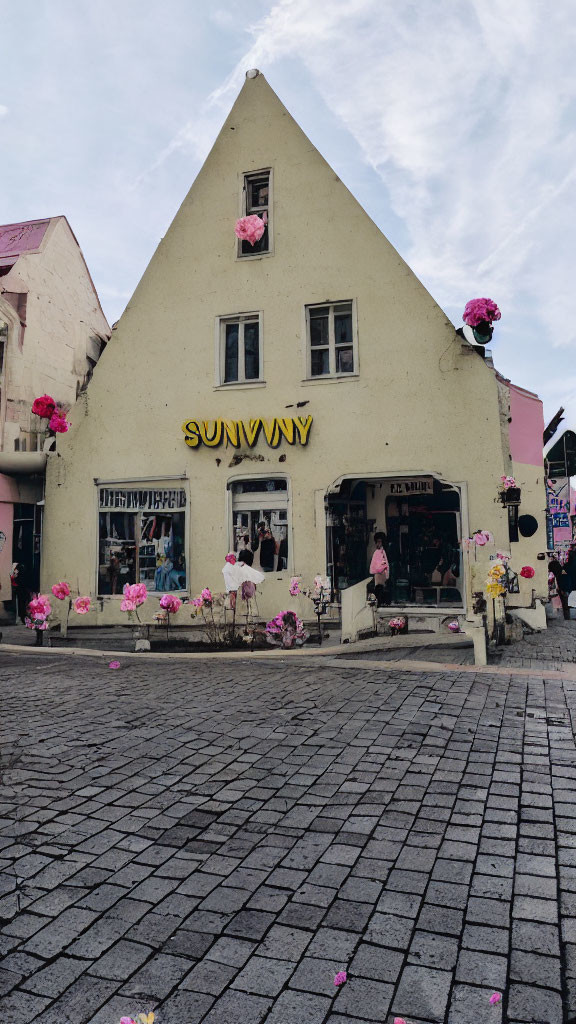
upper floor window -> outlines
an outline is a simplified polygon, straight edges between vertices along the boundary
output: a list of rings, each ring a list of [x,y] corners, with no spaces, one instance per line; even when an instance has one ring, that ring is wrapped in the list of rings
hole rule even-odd
[[[251,245],[248,241],[239,241],[238,256],[247,256],[270,252],[271,225],[270,221],[271,215],[271,173],[269,169],[244,175],[242,211],[242,216],[256,215],[266,221],[266,228],[260,240]]]
[[[307,306],[308,369],[307,373],[308,377],[327,377],[357,373],[357,356],[352,301]]]
[[[243,383],[261,380],[260,327],[260,317],[258,313],[252,313],[219,319],[219,369],[218,384]]]

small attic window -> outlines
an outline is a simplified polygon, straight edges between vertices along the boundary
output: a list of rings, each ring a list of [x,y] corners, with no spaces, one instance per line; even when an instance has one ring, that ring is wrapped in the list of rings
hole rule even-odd
[[[258,255],[271,252],[271,171],[268,169],[245,174],[243,181],[242,206],[242,216],[256,215],[267,221],[267,226],[261,238],[253,245],[246,241],[238,241],[238,257]]]

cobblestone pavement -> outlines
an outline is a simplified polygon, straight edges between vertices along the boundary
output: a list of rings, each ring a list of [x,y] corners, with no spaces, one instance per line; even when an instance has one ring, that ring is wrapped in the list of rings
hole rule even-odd
[[[415,672],[305,661],[168,663],[126,660],[118,672],[95,658],[3,654],[0,665],[2,691],[0,856],[2,860],[0,1019],[4,1024],[118,1024],[121,1016],[155,1008],[157,1024],[353,1024],[391,1021],[395,1014],[414,1022],[461,1024],[561,1021],[576,1010],[576,680],[477,671]],[[332,979],[344,969],[350,980],[337,990]],[[501,1004],[488,1004],[494,990],[503,993]]]
[[[570,620],[557,619],[550,622],[546,631],[525,635],[523,640],[501,649],[500,664],[513,664],[544,668],[554,668],[558,661],[576,663],[576,621]]]

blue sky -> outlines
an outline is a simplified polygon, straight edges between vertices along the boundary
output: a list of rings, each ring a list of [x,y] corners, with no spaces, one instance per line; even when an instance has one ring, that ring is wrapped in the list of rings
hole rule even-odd
[[[307,134],[457,325],[467,299],[486,294],[503,310],[492,345],[496,365],[508,377],[543,396],[548,417],[563,403],[568,411],[566,426],[576,428],[576,329],[571,307],[575,273],[576,93],[576,22],[566,5],[529,0],[336,0],[321,5],[313,0],[214,0],[207,4],[192,0],[19,0],[18,5],[0,0],[4,69],[0,86],[0,224],[65,213],[78,237],[109,320],[116,321],[200,167],[250,67],[259,68]]]

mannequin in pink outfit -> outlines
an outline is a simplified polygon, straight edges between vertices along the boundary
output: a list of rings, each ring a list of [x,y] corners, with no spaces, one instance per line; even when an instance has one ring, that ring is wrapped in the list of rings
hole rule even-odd
[[[385,586],[389,577],[389,565],[388,560],[384,546],[386,539],[385,535],[381,532],[374,534],[374,539],[376,547],[371,559],[369,572],[373,574],[375,586],[374,590],[379,606],[384,605],[384,600]]]

